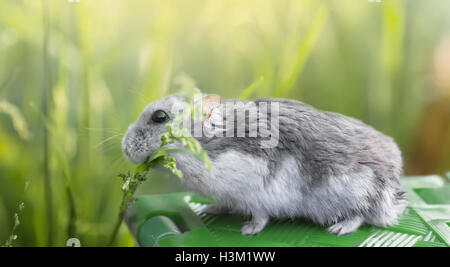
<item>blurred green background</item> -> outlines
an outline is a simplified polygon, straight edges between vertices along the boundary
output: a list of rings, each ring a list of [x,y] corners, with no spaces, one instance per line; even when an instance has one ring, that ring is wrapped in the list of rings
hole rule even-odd
[[[16,246],[64,246],[68,237],[77,237],[83,246],[106,246],[121,199],[120,181],[116,175],[134,167],[123,159],[120,147],[121,136],[149,102],[177,91],[180,85],[194,81],[203,92],[220,94],[224,98],[236,98],[255,80],[260,84],[242,95],[251,100],[259,96],[294,98],[320,108],[355,117],[394,137],[404,152],[406,174],[436,173],[443,174],[450,169],[450,0],[384,0],[380,3],[363,0],[146,0],[0,0],[0,245],[10,238],[19,204],[23,202],[26,206],[19,214],[20,225],[16,228]],[[176,179],[161,172],[155,173],[141,190],[141,194],[182,190]],[[134,244],[124,225],[116,245],[127,246]]]

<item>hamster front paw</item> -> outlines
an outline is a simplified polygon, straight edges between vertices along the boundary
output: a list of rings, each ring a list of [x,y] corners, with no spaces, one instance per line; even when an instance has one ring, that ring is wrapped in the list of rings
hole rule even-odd
[[[255,235],[261,232],[265,227],[269,221],[269,217],[267,216],[253,216],[251,221],[248,222],[244,224],[244,225],[241,229],[241,233],[244,235]]]
[[[215,215],[227,214],[231,211],[228,208],[223,206],[219,204],[208,204],[202,211],[202,212]]]
[[[340,236],[349,234],[355,232],[363,223],[363,218],[359,217],[355,217],[353,218],[347,219],[339,222],[329,227],[327,230],[329,233],[334,234]]]

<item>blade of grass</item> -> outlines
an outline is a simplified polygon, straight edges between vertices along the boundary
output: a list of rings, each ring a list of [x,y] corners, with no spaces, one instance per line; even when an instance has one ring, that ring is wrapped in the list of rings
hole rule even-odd
[[[14,105],[5,100],[1,99],[3,100],[0,100],[0,113],[4,113],[10,116],[15,130],[22,139],[27,141],[30,140],[31,136],[32,136],[28,128],[27,123],[22,114],[20,110]]]
[[[293,68],[290,72],[286,74],[277,88],[276,93],[277,97],[287,97],[294,84],[299,77],[311,52],[319,38],[323,30],[325,25],[328,18],[328,10],[323,4],[317,12],[309,29],[302,42],[299,47],[295,64]]]
[[[248,99],[248,97],[252,95],[257,88],[263,83],[264,79],[265,78],[261,76],[260,78],[259,78],[250,85],[250,86],[243,90],[244,91],[240,94],[239,99],[244,99],[242,100]]]
[[[50,109],[50,104],[52,85],[52,76],[50,64],[49,51],[50,30],[49,13],[47,0],[42,0],[43,22],[44,31],[43,42],[43,61],[44,83],[43,106],[43,112],[45,117],[48,117]],[[46,204],[47,220],[47,245],[52,247],[54,238],[53,233],[53,205],[51,181],[50,164],[49,133],[47,127],[44,127],[43,150],[44,162],[43,166],[44,170],[44,194]]]
[[[75,200],[73,191],[71,187],[71,183],[72,177],[70,166],[66,156],[59,145],[58,145],[56,149],[58,161],[62,167],[63,175],[65,177],[66,183],[65,187],[66,195],[68,203],[68,224],[66,230],[67,238],[71,238],[76,236],[76,230],[77,212]]]
[[[386,120],[391,124],[387,127],[395,135],[399,135],[400,124],[395,122],[402,118],[397,115],[402,113],[401,112],[404,97],[401,90],[402,86],[397,86],[398,79],[401,74],[404,52],[405,18],[404,9],[405,1],[390,1],[385,3],[384,8],[384,28],[382,42],[382,68],[385,72],[384,75],[387,85],[383,89],[387,90],[384,95],[388,96],[386,107],[383,111],[386,112]],[[378,88],[378,90],[383,90],[382,88]]]
[[[71,185],[72,173],[69,162],[66,155],[62,149],[63,145],[57,142],[54,147],[56,156],[58,162],[61,167],[65,181],[65,189],[69,208],[68,213],[68,223],[66,231],[67,237],[70,238],[76,236],[76,232],[77,210],[74,195]],[[43,123],[50,137],[56,135],[54,122],[49,119],[45,114],[32,105],[32,107]]]

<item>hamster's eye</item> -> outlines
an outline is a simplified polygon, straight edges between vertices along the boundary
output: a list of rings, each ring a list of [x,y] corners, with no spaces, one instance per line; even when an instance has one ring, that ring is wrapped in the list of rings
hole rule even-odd
[[[169,116],[168,115],[165,111],[161,110],[158,110],[153,113],[151,118],[153,122],[157,123],[161,123],[165,122],[169,120]]]

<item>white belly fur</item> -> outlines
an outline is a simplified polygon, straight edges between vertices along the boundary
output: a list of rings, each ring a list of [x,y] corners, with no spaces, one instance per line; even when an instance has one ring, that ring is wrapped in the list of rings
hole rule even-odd
[[[299,209],[302,197],[299,193],[302,179],[299,179],[299,175],[298,168],[293,158],[289,157],[283,160],[282,167],[275,175],[275,177],[266,177],[269,175],[268,162],[260,158],[241,153],[234,151],[222,154],[213,161],[214,171],[214,176],[208,184],[212,191],[219,199],[224,204],[233,210],[237,212],[248,214],[263,213],[276,217],[291,217],[298,216]]]
[[[205,180],[203,189],[193,188],[195,190],[202,191],[206,195],[218,197],[219,202],[235,212],[251,215],[258,214],[266,214],[272,217],[283,218],[306,217],[320,224],[329,224],[335,221],[352,207],[363,205],[368,202],[362,200],[370,190],[373,173],[369,168],[362,173],[356,173],[349,176],[333,177],[325,184],[312,189],[307,183],[308,177],[302,177],[295,159],[291,156],[287,156],[281,159],[281,167],[275,172],[274,177],[267,177],[269,174],[268,163],[261,158],[234,151],[230,151],[219,156],[213,161],[213,176]]]

